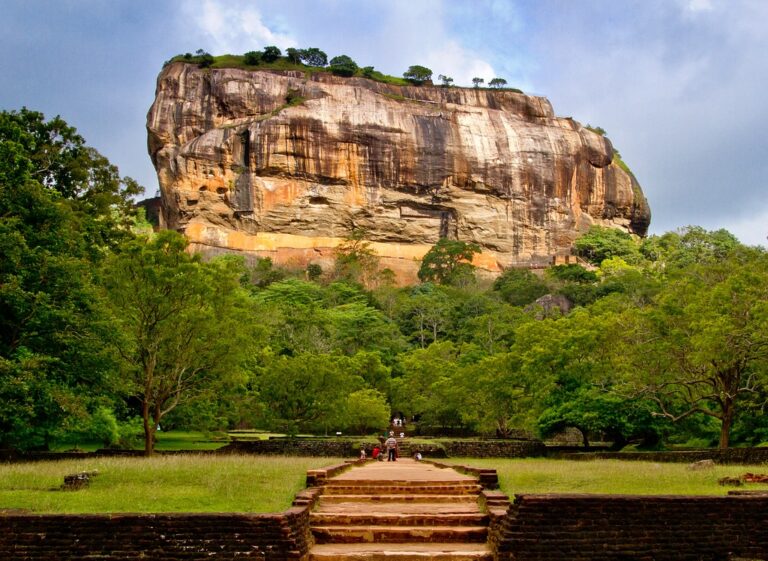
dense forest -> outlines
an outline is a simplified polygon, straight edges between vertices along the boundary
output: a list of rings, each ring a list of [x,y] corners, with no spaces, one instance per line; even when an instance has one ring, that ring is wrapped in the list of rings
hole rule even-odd
[[[593,228],[576,241],[573,250],[586,265],[562,265],[539,271],[509,269],[491,281],[477,274],[469,262],[477,247],[455,240],[441,240],[423,259],[419,285],[398,288],[360,232],[338,247],[332,271],[311,264],[304,270],[283,269],[264,258],[251,265],[234,254],[209,260],[188,252],[183,236],[169,231],[154,233],[132,201],[142,188],[120,172],[62,120],[25,109],[0,113],[0,447],[43,448],[74,436],[102,441],[107,446],[131,446],[142,440],[150,453],[158,426],[216,431],[232,428],[263,428],[291,434],[372,433],[384,427],[393,413],[417,420],[420,433],[511,435],[523,428],[545,438],[568,428],[578,428],[584,438],[648,447],[754,444],[768,442],[768,417],[761,414],[768,398],[768,258],[763,248],[743,246],[731,233],[691,227],[640,240],[615,229]]]

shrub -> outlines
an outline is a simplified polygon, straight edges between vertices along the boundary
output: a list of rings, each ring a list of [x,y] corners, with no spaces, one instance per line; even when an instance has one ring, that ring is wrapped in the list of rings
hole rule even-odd
[[[259,51],[249,51],[244,54],[244,60],[245,64],[250,65],[258,65],[262,58],[263,53]]]

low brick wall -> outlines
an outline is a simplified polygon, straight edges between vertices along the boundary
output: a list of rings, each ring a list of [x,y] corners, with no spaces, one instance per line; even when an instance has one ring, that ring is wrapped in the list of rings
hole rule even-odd
[[[448,441],[432,444],[420,444],[412,443],[406,438],[401,445],[401,455],[409,456],[418,450],[426,457],[437,458],[446,457],[471,457],[480,458],[497,457],[501,458],[543,456],[546,451],[544,444],[537,440],[466,440]],[[359,442],[333,439],[281,439],[253,441],[236,441],[216,451],[225,453],[264,454],[335,457],[357,457],[361,446]],[[370,455],[375,442],[365,444],[366,452]]]
[[[673,462],[690,463],[703,460],[710,459],[719,464],[759,464],[768,462],[768,447],[760,448],[739,448],[700,450],[645,452],[595,452],[573,453],[562,453],[548,454],[552,457],[573,460],[614,459],[636,461],[646,461],[662,463]]]
[[[547,451],[542,441],[536,440],[478,440],[476,441],[456,441],[443,443],[447,456],[452,457],[495,458],[511,458],[544,456]]]
[[[730,559],[768,559],[768,496],[738,496],[716,497],[577,495],[517,495],[503,523],[494,525],[491,537],[497,548],[499,561],[539,561],[559,559],[600,561],[633,560],[662,561],[724,561]]]
[[[0,514],[0,559],[40,561],[80,560],[99,561],[150,559],[167,561],[255,559],[281,561],[305,559],[311,539],[309,527],[309,506],[299,506],[277,514],[123,514],[101,515],[54,515]]]
[[[244,440],[240,441],[236,440],[224,447],[215,451],[219,453],[231,453],[273,455],[306,456],[319,457],[350,457],[355,458],[359,456],[360,444],[349,440],[325,439],[298,439],[281,438],[265,440]]]

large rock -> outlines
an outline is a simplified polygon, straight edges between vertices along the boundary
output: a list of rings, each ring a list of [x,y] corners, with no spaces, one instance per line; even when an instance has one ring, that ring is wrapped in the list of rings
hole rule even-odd
[[[644,235],[650,220],[650,210],[635,179],[614,163],[611,143],[569,118],[556,118],[547,99],[512,92],[481,89],[394,86],[359,78],[342,78],[323,73],[249,71],[238,69],[200,69],[192,64],[174,63],[165,66],[158,79],[156,99],[148,114],[149,151],[158,173],[167,227],[183,230],[195,247],[209,251],[234,250],[273,257],[274,261],[302,265],[311,262],[329,264],[333,248],[355,229],[363,229],[382,260],[404,280],[412,279],[423,254],[443,235],[480,244],[483,249],[475,264],[493,272],[510,265],[539,264],[568,251],[574,239],[594,223]]]

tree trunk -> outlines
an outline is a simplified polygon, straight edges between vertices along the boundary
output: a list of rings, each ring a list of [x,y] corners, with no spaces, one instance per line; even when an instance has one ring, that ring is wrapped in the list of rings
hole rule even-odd
[[[589,442],[587,430],[583,429],[577,427],[580,432],[582,433],[583,443],[585,449],[589,448],[590,444]]]
[[[723,415],[721,421],[721,427],[719,443],[719,449],[729,449],[730,431],[735,413],[735,407],[732,399],[726,399],[723,404]]]
[[[145,402],[142,407],[142,413],[145,443],[144,454],[147,458],[152,455],[154,450],[154,441],[156,426],[150,418],[149,404]]]

